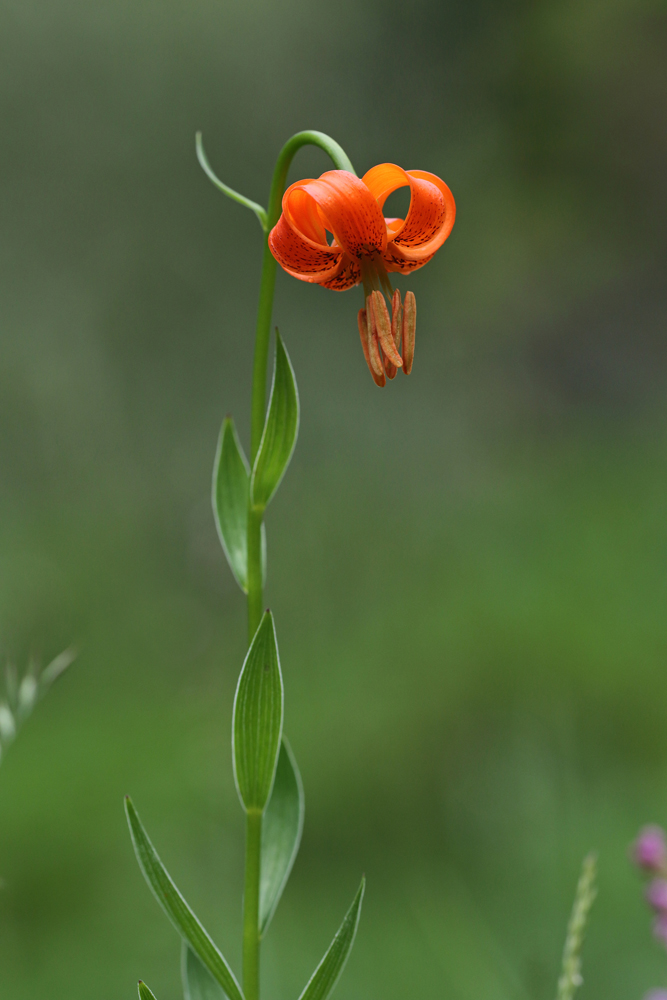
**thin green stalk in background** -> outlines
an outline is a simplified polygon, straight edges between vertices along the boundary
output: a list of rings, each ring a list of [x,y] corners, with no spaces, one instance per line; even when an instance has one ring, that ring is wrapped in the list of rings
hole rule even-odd
[[[581,971],[581,950],[589,912],[597,893],[595,882],[596,874],[596,854],[589,854],[584,860],[576,891],[575,898],[567,932],[563,954],[561,975],[558,984],[556,1000],[572,1000],[576,990],[583,982]]]

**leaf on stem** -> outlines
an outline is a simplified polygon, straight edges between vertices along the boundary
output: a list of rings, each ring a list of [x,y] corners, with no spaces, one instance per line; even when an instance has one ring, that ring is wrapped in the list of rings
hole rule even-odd
[[[272,615],[268,610],[262,619],[249,649],[238,681],[233,710],[232,745],[235,780],[242,804],[247,811],[263,811],[271,794],[281,741],[283,714],[283,686],[275,630]]]
[[[244,1000],[242,992],[228,964],[181,894],[163,865],[144,828],[130,799],[126,798],[125,803],[126,813],[137,860],[144,876],[160,905],[178,932],[189,945],[223,988],[230,1000]]]
[[[247,593],[247,530],[250,468],[240,444],[232,417],[226,417],[223,423],[218,442],[213,472],[212,493],[212,503],[218,535],[230,567],[241,589]]]
[[[299,402],[295,376],[290,360],[278,330],[276,330],[276,350],[273,380],[267,416],[251,479],[251,495],[253,505],[262,508],[266,507],[277,489],[290,461],[297,439],[299,420]]]
[[[300,774],[289,744],[283,734],[273,788],[264,816],[262,826],[260,900],[260,936],[265,933],[277,906],[297,855],[302,833],[304,814],[304,795]]]
[[[208,970],[188,944],[184,940],[182,951],[182,977],[185,1000],[226,1000],[226,994],[220,985]]]
[[[266,211],[263,207],[232,189],[218,178],[213,171],[208,161],[203,145],[202,136],[202,132],[196,132],[196,149],[198,161],[206,174],[215,186],[231,199],[239,203],[252,210],[256,215],[264,232],[268,232],[268,220]]]
[[[147,986],[146,984],[139,980],[138,987],[138,992],[140,1000],[155,1000],[154,994],[152,992]]]
[[[298,1000],[326,1000],[333,990],[343,970],[355,939],[365,887],[365,878],[362,878],[361,884],[354,900],[327,952],[312,976]]]

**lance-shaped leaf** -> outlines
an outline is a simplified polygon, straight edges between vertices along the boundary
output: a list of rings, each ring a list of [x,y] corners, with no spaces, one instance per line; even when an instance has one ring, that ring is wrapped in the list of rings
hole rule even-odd
[[[185,1000],[226,1000],[226,995],[219,983],[213,977],[206,967],[188,945],[183,941],[182,958],[182,977]]]
[[[260,901],[260,935],[264,934],[272,918],[290,873],[299,848],[303,826],[304,810],[304,796],[302,783],[298,768],[290,747],[283,734],[272,792],[262,821]]]
[[[363,878],[356,896],[327,952],[312,976],[298,1000],[326,1000],[333,990],[344,968],[355,938],[358,925],[365,886],[365,878]]]
[[[230,1000],[243,1000],[243,994],[228,964],[181,894],[163,865],[144,828],[130,799],[126,797],[125,804],[128,822],[137,860],[147,882],[164,911],[182,938],[186,941],[223,988]]]
[[[247,533],[250,480],[250,468],[238,438],[233,419],[227,416],[223,423],[218,442],[213,472],[212,489],[212,503],[218,535],[228,562],[236,580],[243,591],[247,593]],[[265,526],[262,524],[262,574],[266,577],[266,543]]]
[[[249,649],[240,675],[235,697],[233,714],[232,742],[235,780],[240,799],[247,811],[263,811],[266,805],[272,790],[281,740],[283,716],[283,686],[273,619],[268,610],[264,615]]]
[[[154,994],[152,992],[147,986],[146,984],[139,980],[138,987],[138,992],[140,1000],[155,1000]]]
[[[223,423],[218,442],[213,472],[212,501],[217,530],[226,558],[241,589],[247,593],[247,531],[250,469],[238,439],[232,417],[227,417]]]
[[[278,331],[276,329],[276,350],[273,380],[267,416],[251,479],[252,502],[256,507],[264,508],[273,496],[289,464],[297,439],[299,419],[299,401],[295,377],[291,363]]]

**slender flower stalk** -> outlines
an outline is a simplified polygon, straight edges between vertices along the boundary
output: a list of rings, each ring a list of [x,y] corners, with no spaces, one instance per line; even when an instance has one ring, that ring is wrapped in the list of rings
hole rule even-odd
[[[258,631],[263,615],[263,519],[266,502],[262,491],[255,491],[255,478],[270,420],[266,413],[269,347],[277,263],[294,276],[340,290],[363,282],[366,308],[359,311],[358,322],[364,356],[376,384],[381,387],[401,369],[408,375],[413,364],[417,306],[412,291],[406,294],[404,303],[389,281],[388,272],[409,273],[429,261],[451,232],[455,216],[455,204],[449,188],[437,176],[421,171],[407,171],[388,163],[372,169],[360,180],[342,147],[321,132],[303,131],[292,137],[280,151],[273,174],[267,210],[233,191],[215,176],[206,158],[199,135],[196,140],[199,159],[208,176],[225,193],[255,212],[265,235],[257,317],[252,385],[250,466],[253,471],[248,492],[246,555],[246,582],[249,644]],[[246,1000],[259,1000],[261,851],[263,814],[252,809],[247,811],[243,941],[243,983]],[[296,152],[305,145],[316,145],[329,155],[336,169],[323,174],[319,180],[298,182],[285,190],[289,168]],[[406,219],[385,219],[381,211],[388,196],[402,185],[411,188],[411,205]],[[384,296],[391,301],[391,317]]]
[[[259,452],[265,425],[269,348],[277,262],[269,246],[268,235],[278,221],[288,172],[294,155],[305,145],[312,145],[320,148],[329,155],[337,169],[356,179],[353,166],[342,148],[331,138],[317,131],[303,131],[295,135],[285,144],[278,157],[272,179],[267,212],[262,216],[253,202],[249,206],[256,212],[264,230],[264,246],[256,327],[251,406],[251,467],[255,462]],[[260,939],[259,908],[262,823],[262,812],[248,811],[246,822],[246,849],[243,924],[243,986],[246,1000],[259,1000]],[[254,503],[251,490],[248,501],[247,534],[247,582],[248,642],[252,642],[263,615],[262,529],[264,506]],[[201,140],[198,136],[198,149],[206,164],[206,171],[228,194],[231,190],[216,179],[205,158]]]

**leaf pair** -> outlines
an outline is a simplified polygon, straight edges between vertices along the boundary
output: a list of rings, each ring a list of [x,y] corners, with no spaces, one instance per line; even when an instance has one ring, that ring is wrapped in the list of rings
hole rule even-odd
[[[181,894],[162,863],[146,832],[129,797],[126,801],[126,811],[134,848],[141,870],[158,902],[183,940],[183,976],[186,1000],[243,1000],[241,989],[228,964]],[[341,975],[356,936],[365,885],[363,878],[358,892],[327,952],[303,991],[299,1000],[327,1000]],[[283,863],[275,868],[283,874],[272,882],[283,886],[291,865]],[[153,995],[145,984],[139,983],[140,1000],[154,1000]],[[269,920],[281,892],[273,892],[274,904],[265,909]],[[298,845],[298,839],[289,853],[292,861]],[[298,786],[298,772],[293,772]],[[275,789],[281,787],[277,779]],[[269,901],[271,892],[264,897]]]
[[[247,593],[247,538],[249,505],[263,511],[275,493],[290,461],[297,440],[299,417],[299,400],[293,369],[280,335],[276,331],[276,353],[273,379],[268,411],[261,442],[252,472],[239,441],[232,417],[225,418],[219,438],[213,474],[212,498],[214,514],[221,543],[231,569],[242,590]],[[265,574],[265,535],[262,527],[263,574]]]
[[[296,763],[282,732],[283,712],[283,687],[273,618],[268,610],[263,617],[246,657],[239,680],[234,705],[232,738],[235,780],[245,810],[262,814],[262,830],[260,872],[259,933],[263,936],[272,918],[296,857],[302,832],[304,808],[302,784]],[[183,897],[164,867],[141,823],[131,801],[126,799],[126,811],[136,855],[141,869],[159,903],[181,936],[183,943],[183,979],[186,1000],[244,1000],[241,989],[226,960]],[[363,879],[358,893],[326,954],[301,995],[301,1000],[326,1000],[341,974],[356,934],[364,888]],[[140,984],[140,1000],[154,1000],[148,988]]]

